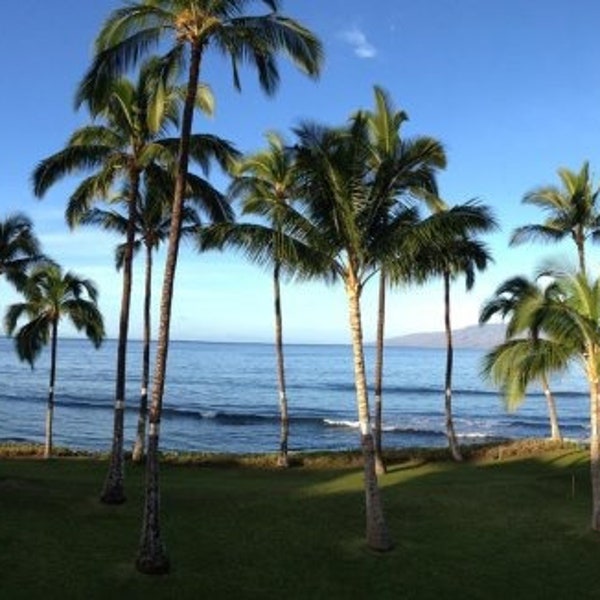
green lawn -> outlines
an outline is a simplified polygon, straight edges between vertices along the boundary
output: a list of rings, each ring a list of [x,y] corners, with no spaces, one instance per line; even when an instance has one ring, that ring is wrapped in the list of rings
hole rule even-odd
[[[90,459],[63,458],[46,462],[33,459],[0,459],[0,598],[118,599],[123,598],[341,599],[366,598],[499,599],[600,598],[600,536],[589,531],[590,510],[588,466],[585,453],[574,449],[504,462],[492,461],[459,465],[443,462],[398,464],[382,479],[385,507],[398,546],[388,555],[377,555],[364,548],[361,472],[353,468],[295,468],[285,471],[252,468],[163,465],[163,530],[173,567],[169,576],[151,577],[138,574],[133,567],[140,527],[143,468],[127,467],[128,503],[118,507],[103,506],[97,500],[107,463]]]

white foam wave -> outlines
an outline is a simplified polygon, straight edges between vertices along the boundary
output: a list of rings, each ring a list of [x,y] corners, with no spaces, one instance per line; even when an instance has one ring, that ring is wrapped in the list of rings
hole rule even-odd
[[[324,423],[328,426],[335,427],[343,427],[347,428],[358,429],[360,426],[359,421],[340,420],[324,419]]]
[[[213,419],[217,418],[218,414],[218,411],[203,411],[202,410],[201,415],[203,419]]]

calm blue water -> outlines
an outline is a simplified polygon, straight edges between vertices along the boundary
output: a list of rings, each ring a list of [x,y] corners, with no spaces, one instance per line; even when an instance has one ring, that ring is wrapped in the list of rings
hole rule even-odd
[[[274,350],[271,345],[188,342],[171,343],[161,442],[162,449],[228,452],[260,452],[276,450],[279,435]],[[350,347],[338,345],[290,345],[285,349],[291,422],[290,447],[294,450],[357,448],[356,412]],[[98,352],[84,340],[60,340],[56,391],[55,444],[72,448],[107,451],[111,446],[116,343],[108,340]],[[385,446],[444,446],[443,392],[444,350],[391,348],[386,349],[384,403]],[[454,388],[454,410],[457,433],[465,441],[482,441],[498,438],[545,437],[549,432],[544,397],[533,392],[517,412],[507,413],[497,392],[484,384],[479,376],[482,351],[460,350],[455,353]],[[44,353],[33,370],[17,359],[10,340],[0,338],[0,440],[42,441],[48,376],[48,352]],[[587,439],[588,405],[585,382],[579,373],[571,373],[553,382],[557,394],[559,416],[565,437],[578,440]],[[130,341],[126,422],[126,444],[130,448],[135,434],[141,363],[141,343]],[[366,349],[370,377],[373,369],[373,348]]]

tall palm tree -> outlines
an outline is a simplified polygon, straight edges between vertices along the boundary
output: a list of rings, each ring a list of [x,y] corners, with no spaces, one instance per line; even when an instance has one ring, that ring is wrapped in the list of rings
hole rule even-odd
[[[239,66],[245,63],[257,69],[261,87],[268,93],[275,93],[279,79],[276,56],[283,53],[310,76],[317,77],[322,60],[322,50],[319,41],[298,22],[279,14],[280,0],[262,0],[271,13],[264,15],[248,15],[248,9],[255,3],[251,0],[143,0],[113,11],[102,28],[96,40],[96,57],[80,86],[79,99],[102,97],[102,89],[108,80],[130,68],[152,46],[156,47],[170,34],[174,44],[164,57],[164,63],[187,64],[185,104],[181,126],[172,214],[172,226],[169,238],[160,307],[160,322],[152,394],[148,451],[146,501],[140,550],[137,561],[137,569],[145,573],[168,572],[169,561],[162,543],[159,522],[158,444],[166,370],[174,280],[178,256],[186,175],[188,167],[194,108],[202,62],[207,50],[213,49],[231,59],[234,87],[240,88]]]
[[[292,151],[285,147],[283,139],[275,133],[268,133],[268,149],[245,157],[236,170],[236,176],[230,187],[230,196],[242,199],[242,214],[261,218],[264,222],[258,223],[254,222],[219,224],[202,231],[199,241],[201,249],[230,247],[243,251],[252,262],[272,268],[275,317],[275,335],[276,365],[280,419],[280,433],[278,465],[285,468],[289,466],[288,450],[289,442],[289,415],[286,385],[283,339],[283,323],[281,293],[281,275],[299,276],[304,272],[317,272],[320,256],[289,231],[292,218],[297,222],[302,222],[302,216],[294,212],[292,205],[296,195],[296,174]]]
[[[526,333],[533,328],[539,328],[540,336],[533,346],[531,339],[509,339],[487,354],[484,361],[483,372],[513,397],[522,396],[530,383],[537,381],[546,373],[565,370],[572,363],[581,367],[589,385],[590,401],[590,467],[592,494],[592,511],[591,526],[593,530],[600,531],[600,279],[592,279],[584,272],[569,272],[555,267],[550,269],[544,269],[542,274],[553,278],[541,302],[537,299],[519,306],[519,318],[513,334]]]
[[[404,202],[411,197],[428,199],[437,195],[437,188],[434,173],[439,169],[446,168],[446,157],[442,145],[435,139],[424,136],[413,138],[402,138],[401,127],[408,119],[408,115],[403,111],[396,111],[388,94],[380,86],[374,86],[375,107],[373,111],[363,111],[369,126],[370,164],[374,171],[378,173],[380,184],[380,192],[389,205],[389,210],[393,211],[398,202]],[[374,425],[376,470],[380,474],[385,472],[382,448],[382,407],[385,312],[387,279],[386,270],[382,268],[379,275],[378,310],[376,333],[376,348],[374,390]],[[385,219],[391,218],[388,214]]]
[[[26,280],[28,268],[34,265],[45,257],[41,256],[40,244],[33,231],[33,225],[31,221],[25,214],[18,212],[6,216],[5,220],[0,220],[0,277],[4,277],[9,283],[18,288],[22,287]]]
[[[52,453],[53,413],[54,409],[58,331],[59,322],[64,318],[68,319],[79,331],[83,330],[87,338],[98,348],[104,338],[104,329],[102,316],[97,306],[97,289],[92,281],[80,277],[70,272],[64,273],[58,265],[46,264],[35,267],[22,288],[25,301],[10,305],[5,316],[5,328],[11,336],[23,317],[30,319],[16,331],[15,346],[20,359],[29,362],[31,367],[43,348],[49,341],[51,350],[49,388],[47,406],[44,457],[49,458]]]
[[[586,240],[598,241],[600,237],[600,215],[597,204],[600,188],[594,188],[589,171],[589,165],[586,161],[578,173],[565,168],[558,169],[558,173],[562,186],[543,186],[528,192],[523,199],[524,203],[536,206],[549,215],[543,223],[523,226],[516,229],[511,236],[511,245],[517,245],[528,241],[558,242],[570,236],[576,246],[580,271],[584,273],[586,268],[585,249]]]
[[[348,302],[350,327],[352,343],[357,407],[363,453],[366,508],[366,540],[371,548],[381,551],[392,549],[393,542],[385,521],[375,469],[374,442],[370,416],[364,356],[361,308],[361,295],[365,285],[383,262],[385,250],[398,247],[392,241],[391,230],[402,233],[415,219],[415,211],[399,211],[387,224],[385,237],[381,235],[381,221],[388,212],[387,201],[378,192],[369,162],[370,149],[367,121],[359,112],[347,127],[336,129],[304,124],[296,132],[298,139],[296,150],[299,193],[306,215],[313,227],[305,233],[308,242],[328,259],[328,267],[344,284]]]
[[[132,257],[135,232],[135,204],[138,196],[142,174],[155,163],[172,170],[176,162],[178,139],[164,136],[169,127],[178,125],[182,99],[181,88],[174,84],[175,70],[165,70],[160,60],[153,59],[144,64],[135,83],[125,78],[112,80],[104,90],[101,100],[88,98],[92,116],[101,120],[101,124],[84,126],[73,134],[64,149],[42,161],[35,170],[33,176],[35,194],[41,198],[52,184],[72,172],[93,172],[83,180],[71,196],[66,211],[68,225],[75,227],[94,202],[114,194],[116,185],[126,185],[128,192],[128,225],[124,258],[117,355],[113,435],[110,464],[101,495],[101,500],[109,505],[125,502],[124,479],[124,422],[127,344],[131,297],[132,273]],[[205,168],[210,156],[216,156],[220,162],[227,162],[234,151],[230,144],[213,136],[195,135],[190,139],[190,154],[193,160]],[[196,96],[195,101],[205,100],[201,106],[211,106],[203,87],[203,93]],[[207,193],[214,194],[202,179],[198,181]]]
[[[540,287],[538,283],[522,276],[518,276],[509,279],[502,283],[495,291],[492,297],[482,305],[479,319],[480,325],[487,322],[495,315],[499,315],[502,319],[509,318],[506,333],[507,341],[511,339],[519,328],[520,314],[524,306],[529,313],[531,303],[544,303],[546,291]],[[562,440],[557,414],[556,403],[550,388],[547,373],[541,371],[540,380],[547,404],[551,429],[551,439],[558,441]],[[527,333],[527,338],[514,343],[515,352],[519,351],[525,354],[535,353],[539,344],[541,323],[534,322],[529,325]],[[510,387],[505,390],[509,406],[514,407],[524,398],[519,391],[513,397]]]
[[[423,247],[418,253],[415,262],[414,271],[417,279],[427,278],[433,276],[441,276],[443,281],[444,313],[444,327],[446,339],[446,356],[444,394],[445,427],[450,451],[454,460],[461,461],[462,457],[456,435],[452,410],[452,382],[454,355],[451,319],[451,282],[461,275],[465,276],[466,291],[472,290],[475,280],[475,272],[484,270],[491,259],[488,249],[476,236],[497,228],[497,224],[490,208],[473,201],[451,207],[438,197],[427,225],[438,232],[434,243]]]
[[[152,181],[157,175],[156,168],[144,173],[145,184],[137,198],[135,213],[135,236],[133,250],[134,257],[143,247],[145,256],[144,297],[143,308],[143,337],[142,368],[140,398],[136,436],[132,454],[132,462],[142,462],[145,452],[146,427],[148,408],[148,395],[150,371],[151,319],[153,254],[168,237],[171,225],[170,204],[171,199],[170,190],[172,186],[160,181]],[[216,220],[228,220],[232,217],[229,205],[221,202],[216,206],[210,203],[211,198],[206,198],[208,206],[203,205],[204,197],[190,199],[184,208],[182,236],[196,235],[203,224],[198,209],[203,208]],[[106,230],[115,231],[126,237],[129,217],[117,208],[108,209],[92,208],[81,217],[81,224],[101,227]],[[127,248],[125,242],[117,246],[115,255],[117,269],[122,269]],[[195,200],[199,206],[191,206],[190,200]],[[116,197],[113,204],[121,199]],[[165,179],[163,173],[161,179]]]

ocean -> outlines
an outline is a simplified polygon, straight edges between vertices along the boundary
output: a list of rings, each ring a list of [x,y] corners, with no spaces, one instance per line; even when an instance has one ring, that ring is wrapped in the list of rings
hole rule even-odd
[[[170,348],[161,440],[162,450],[243,453],[271,452],[277,450],[279,431],[274,346],[267,344],[208,343],[191,341],[173,341]],[[287,345],[286,368],[290,417],[290,449],[295,451],[357,449],[359,441],[354,390],[351,347],[343,345]],[[63,339],[59,340],[54,431],[54,445],[84,450],[106,451],[110,449],[116,354],[116,341],[108,340],[96,351],[87,340]],[[443,402],[445,350],[435,349],[388,347],[385,354],[384,385],[384,445],[388,447],[436,447],[445,445]],[[549,431],[545,400],[540,390],[533,390],[516,412],[507,412],[498,393],[480,378],[482,350],[455,350],[453,401],[456,431],[462,443],[547,436]],[[43,442],[50,350],[45,350],[33,369],[18,360],[11,339],[0,338],[0,441]],[[589,407],[585,379],[580,372],[570,372],[552,380],[564,437],[582,441],[588,439]],[[130,341],[128,355],[128,379],[126,405],[126,447],[130,450],[134,439],[139,398],[142,346],[140,341]],[[365,348],[369,382],[373,381],[374,347]]]

